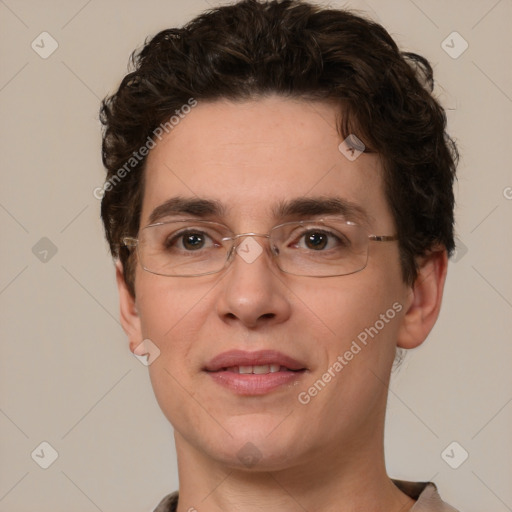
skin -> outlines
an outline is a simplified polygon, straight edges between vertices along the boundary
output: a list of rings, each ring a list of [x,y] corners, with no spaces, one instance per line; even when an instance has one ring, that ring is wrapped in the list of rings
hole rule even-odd
[[[135,274],[136,299],[131,296],[123,280],[121,263],[117,264],[121,317],[132,351],[147,337],[159,347],[161,354],[148,368],[159,406],[174,427],[180,484],[179,512],[195,509],[202,511],[270,510],[293,511],[408,511],[414,503],[390,481],[384,465],[383,433],[388,381],[397,346],[409,349],[423,343],[438,317],[447,266],[446,252],[439,248],[420,262],[419,277],[411,287],[402,281],[397,243],[371,243],[367,268],[355,274],[321,279],[281,274],[266,252],[250,265],[237,255],[229,268],[218,274],[191,278],[165,277],[149,274],[138,265]],[[218,199],[229,208],[225,217],[207,219],[227,224],[235,233],[266,233],[283,219],[271,217],[270,210],[279,201],[299,197],[329,197],[337,194],[362,206],[370,214],[370,234],[395,234],[395,225],[384,195],[381,163],[377,154],[363,154],[352,163],[339,152],[340,137],[336,130],[336,111],[331,104],[270,96],[237,104],[226,101],[200,102],[181,123],[151,150],[147,160],[141,226],[147,225],[151,211],[172,196]],[[234,348],[246,350],[275,349],[307,363],[308,370],[296,383],[261,396],[243,397],[218,385],[201,369],[215,355]],[[350,346],[359,333],[376,322],[396,302],[403,308],[306,406],[297,401],[298,392],[307,390]],[[249,469],[236,454],[248,442],[255,446],[261,459]],[[266,249],[267,241],[256,239]]]

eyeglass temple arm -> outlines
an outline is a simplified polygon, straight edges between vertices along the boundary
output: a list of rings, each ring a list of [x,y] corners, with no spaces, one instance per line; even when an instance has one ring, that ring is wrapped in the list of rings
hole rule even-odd
[[[138,242],[139,241],[135,238],[131,237],[123,237],[122,240],[123,244],[127,247],[133,247],[137,246]]]
[[[398,236],[396,235],[369,235],[368,238],[373,241],[380,242],[393,241],[398,240]]]

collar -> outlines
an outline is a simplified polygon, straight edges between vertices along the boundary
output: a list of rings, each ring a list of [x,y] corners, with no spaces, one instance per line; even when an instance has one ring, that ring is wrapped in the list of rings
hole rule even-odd
[[[391,480],[403,493],[416,500],[415,504],[412,508],[410,512],[459,512],[441,500],[436,485],[431,482],[414,482],[398,480]],[[154,512],[176,512],[178,503],[179,492],[175,491],[164,498],[155,509]]]

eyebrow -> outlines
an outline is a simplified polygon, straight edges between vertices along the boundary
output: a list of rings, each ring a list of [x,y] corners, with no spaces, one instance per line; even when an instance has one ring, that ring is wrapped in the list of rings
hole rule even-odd
[[[217,200],[196,198],[172,197],[154,209],[149,216],[149,224],[153,224],[168,216],[175,215],[188,215],[201,218],[215,216],[224,216],[227,210],[222,203]]]
[[[305,218],[323,215],[341,215],[346,219],[369,224],[370,216],[361,206],[344,198],[332,197],[300,197],[289,200],[281,200],[272,208],[271,213],[276,219],[293,218]],[[188,198],[179,196],[170,198],[153,210],[149,217],[149,224],[154,224],[169,216],[176,215],[187,215],[198,218],[225,217],[227,212],[226,206],[216,199]]]
[[[307,217],[323,215],[340,215],[347,219],[369,224],[370,217],[364,208],[355,203],[344,198],[333,196],[329,197],[313,197],[309,198],[303,197],[296,198],[288,201],[281,201],[273,208],[272,213],[276,218],[297,217],[303,218]]]

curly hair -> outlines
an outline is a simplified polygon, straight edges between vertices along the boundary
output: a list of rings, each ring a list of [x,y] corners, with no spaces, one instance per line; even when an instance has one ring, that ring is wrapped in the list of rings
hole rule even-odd
[[[385,194],[394,218],[399,239],[400,261],[404,281],[412,285],[418,273],[417,258],[443,246],[450,256],[454,249],[454,203],[453,186],[458,158],[456,145],[446,132],[446,113],[433,95],[433,71],[428,61],[420,55],[400,51],[393,39],[381,25],[346,10],[322,8],[300,0],[243,0],[234,4],[206,11],[181,28],[173,28],[161,31],[131,55],[131,72],[125,76],[116,92],[102,101],[100,114],[103,130],[102,158],[108,173],[101,205],[101,215],[112,256],[122,260],[125,282],[134,297],[134,254],[120,243],[123,235],[138,236],[144,184],[145,157],[134,162],[133,170],[119,174],[136,150],[155,139],[155,129],[189,101],[226,99],[236,101],[255,99],[271,94],[308,100],[333,101],[339,108],[338,133],[344,138],[353,133],[363,141],[367,152],[379,153],[383,161]]]

